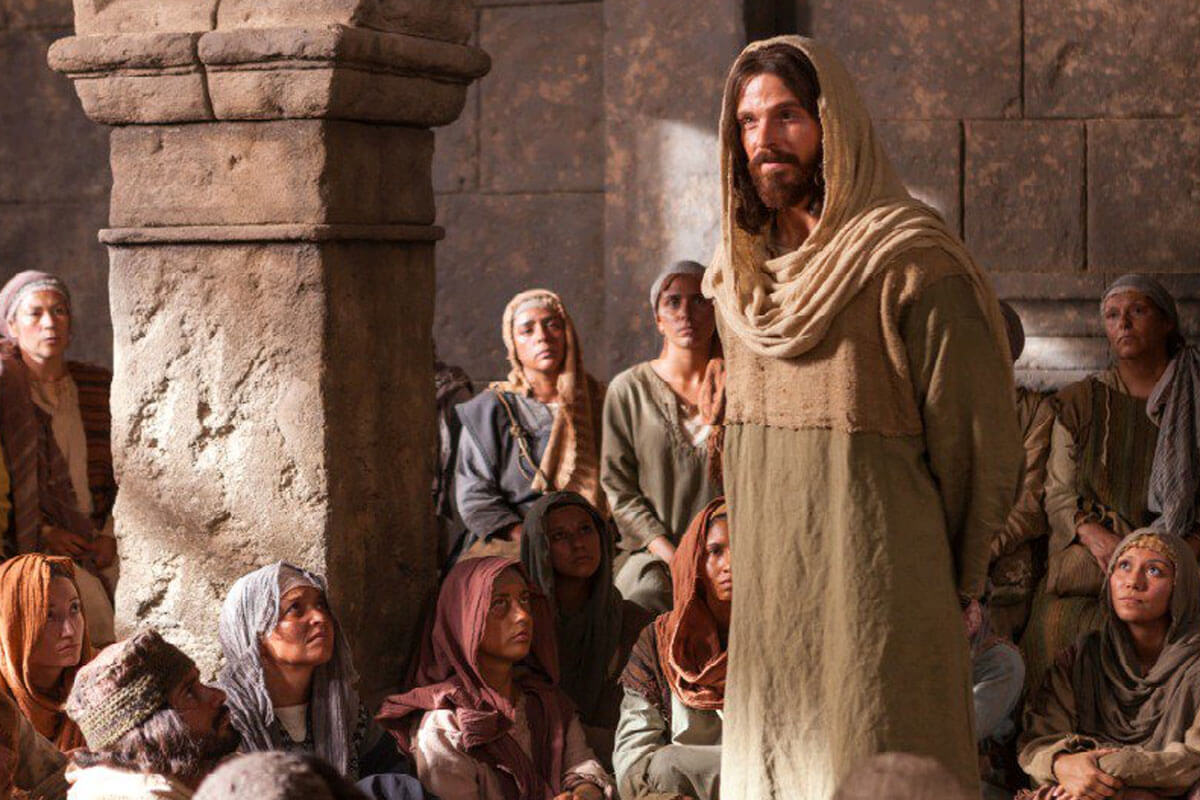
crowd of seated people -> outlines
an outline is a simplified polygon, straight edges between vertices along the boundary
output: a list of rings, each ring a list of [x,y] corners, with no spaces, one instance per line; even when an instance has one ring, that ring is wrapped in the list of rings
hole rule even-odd
[[[559,296],[543,289],[518,293],[502,316],[508,375],[471,398],[466,377],[458,375],[440,513],[452,515],[463,536],[438,547],[447,557],[435,609],[416,645],[415,667],[377,710],[360,700],[352,651],[322,576],[282,561],[239,577],[226,596],[218,627],[224,662],[215,685],[203,684],[193,661],[152,630],[113,644],[112,593],[118,573],[109,513],[116,490],[107,443],[107,376],[65,360],[72,320],[69,290],[54,275],[22,272],[0,291],[6,337],[0,344],[0,475],[8,523],[0,572],[0,795],[39,798],[491,798],[553,800],[718,798],[734,543],[720,484],[721,351],[711,303],[700,294],[701,265],[677,261],[655,278],[648,297],[663,344],[659,357],[621,372],[608,389],[586,372],[580,338]],[[963,630],[974,668],[976,730],[988,796],[1034,800],[1161,800],[1185,796],[1200,783],[1200,530],[1196,516],[1200,469],[1196,438],[1200,360],[1183,340],[1176,303],[1159,283],[1132,274],[1111,283],[1099,310],[1113,358],[1109,369],[1052,393],[1018,388],[1015,398],[1027,446],[1022,490],[993,547],[988,594],[963,604]],[[942,783],[943,796],[957,796],[936,765],[897,754],[857,769],[839,797],[891,796],[879,786]],[[1021,320],[1005,307],[1013,359],[1023,347]]]

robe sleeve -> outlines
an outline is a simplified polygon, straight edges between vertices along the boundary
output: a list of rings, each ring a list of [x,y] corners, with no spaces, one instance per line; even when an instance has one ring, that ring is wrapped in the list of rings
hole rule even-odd
[[[1046,532],[1046,522],[1043,507],[1046,489],[1046,475],[1051,433],[1054,422],[1053,410],[1050,404],[1044,400],[1038,403],[1031,422],[1024,436],[1024,468],[1020,493],[1007,519],[1004,527],[993,541],[992,558],[1010,553],[1026,542],[1034,540]]]
[[[632,544],[631,550],[644,548],[658,536],[673,538],[641,490],[638,459],[635,443],[635,425],[628,381],[611,386],[605,398],[603,414],[603,441],[601,451],[601,483],[623,540]]]
[[[660,712],[642,695],[627,688],[622,699],[613,755],[613,764],[621,797],[637,797],[654,790],[648,783],[648,774],[651,761],[656,752],[670,745],[670,732],[666,721]]]
[[[1080,499],[1077,493],[1077,466],[1073,457],[1074,439],[1071,433],[1060,420],[1053,423],[1049,456],[1047,461],[1045,506],[1051,530],[1050,545],[1051,552],[1058,552],[1076,541],[1077,514],[1080,508]]]
[[[505,500],[498,483],[498,465],[491,464],[468,426],[464,425],[461,433],[455,471],[455,492],[459,513],[470,532],[480,538],[487,538],[501,532],[522,521],[522,516]]]
[[[1052,770],[1054,759],[1060,754],[1073,753],[1096,749],[1099,745],[1095,740],[1076,734],[1077,716],[1073,691],[1071,685],[1071,675],[1075,657],[1075,648],[1071,647],[1059,655],[1054,664],[1047,673],[1039,690],[1028,702],[1024,714],[1024,730],[1018,744],[1018,761],[1022,769],[1039,785],[1056,783]]]
[[[564,746],[563,757],[564,770],[563,781],[563,789],[572,789],[582,783],[591,783],[602,791],[607,799],[613,797],[613,788],[611,780],[587,743],[585,733],[578,717],[575,715],[567,729]]]
[[[11,481],[7,466],[7,459],[2,450],[0,450],[0,520],[6,528],[0,536],[0,548],[4,540],[8,535],[7,526],[12,506],[10,497],[11,489]],[[4,556],[2,549],[0,549],[0,559]]]
[[[1101,756],[1098,762],[1101,769],[1125,782],[1127,786],[1155,790],[1160,794],[1174,795],[1186,793],[1200,778],[1200,720],[1196,720],[1185,734],[1184,741],[1171,743],[1161,750],[1153,751],[1131,746],[1124,747],[1114,753]]]
[[[24,792],[27,800],[59,800],[67,795],[68,786],[64,774],[67,763],[65,756],[49,741],[39,734],[24,716],[19,713],[15,715],[18,728],[16,738],[17,765],[13,777],[13,785]]]
[[[930,284],[908,312],[903,333],[921,412],[929,468],[939,487],[961,596],[977,598],[983,594],[993,539],[1002,528],[1016,495],[1023,453],[1011,388],[1011,368],[983,314],[968,278],[955,274]]]
[[[458,800],[486,800],[481,789],[478,762],[458,746],[459,740],[458,732],[437,724],[435,720],[437,712],[426,712],[420,724],[412,747],[417,767],[417,777],[429,791],[440,797]]]

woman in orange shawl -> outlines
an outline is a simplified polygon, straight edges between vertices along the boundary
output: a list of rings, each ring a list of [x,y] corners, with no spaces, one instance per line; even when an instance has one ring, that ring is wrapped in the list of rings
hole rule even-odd
[[[718,798],[732,580],[725,498],[717,497],[697,516],[681,539],[671,564],[674,607],[646,627],[634,648],[621,680],[624,690],[613,758],[621,798],[637,798],[662,794],[709,800]]]
[[[70,558],[50,556],[35,553],[12,558],[0,565],[0,689],[10,696],[23,714],[39,733],[65,752],[86,745],[81,732],[64,711],[64,704],[78,668],[91,659],[92,653],[75,578],[75,566]]]

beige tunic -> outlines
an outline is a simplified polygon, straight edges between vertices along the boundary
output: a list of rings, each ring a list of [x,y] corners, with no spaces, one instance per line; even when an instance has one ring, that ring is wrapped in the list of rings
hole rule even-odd
[[[911,251],[865,286],[836,318],[818,345],[795,360],[755,356],[722,328],[729,378],[725,464],[735,584],[725,711],[722,795],[728,798],[828,800],[843,777],[865,758],[882,751],[900,751],[936,757],[969,788],[978,787],[969,662],[959,597],[980,595],[985,581],[992,537],[1002,527],[1016,492],[1022,452],[1005,359],[964,271],[939,250]]]
[[[493,768],[476,760],[461,747],[461,732],[453,710],[444,709],[426,712],[421,718],[414,742],[414,753],[418,778],[429,791],[448,800],[486,800],[503,796],[501,780]],[[577,774],[593,778],[611,795],[611,781],[589,748],[581,725],[576,717],[568,728],[563,756],[564,775]],[[525,753],[532,756],[531,734],[523,700],[517,707],[517,715],[511,734]]]
[[[154,774],[146,774],[100,766],[81,769],[73,766],[68,768],[66,777],[71,786],[66,800],[190,800],[194,793],[189,787],[167,776]]]

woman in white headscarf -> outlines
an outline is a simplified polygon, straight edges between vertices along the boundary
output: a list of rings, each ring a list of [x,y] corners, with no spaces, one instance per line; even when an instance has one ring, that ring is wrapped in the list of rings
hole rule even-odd
[[[355,687],[357,677],[349,645],[328,602],[326,583],[321,576],[279,561],[241,577],[232,587],[222,609],[219,634],[226,661],[218,682],[227,695],[233,724],[242,735],[243,751],[279,750],[317,754],[352,780],[366,774],[395,771],[402,761],[389,737],[384,737],[360,702]]]

